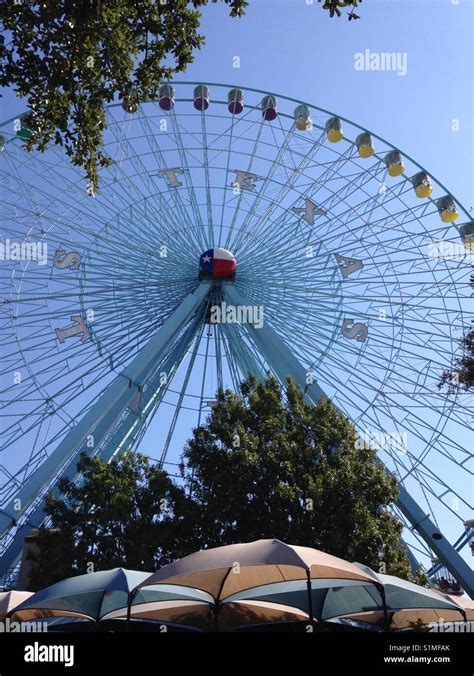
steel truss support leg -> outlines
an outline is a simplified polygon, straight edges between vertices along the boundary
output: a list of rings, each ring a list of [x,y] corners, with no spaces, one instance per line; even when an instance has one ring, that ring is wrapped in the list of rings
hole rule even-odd
[[[439,529],[411,496],[403,485],[399,482],[399,496],[397,502],[398,507],[413,527],[421,536],[430,548],[456,579],[470,597],[474,599],[474,573],[456,550],[441,533]],[[277,376],[281,383],[285,386],[287,378],[291,376],[303,391],[307,400],[316,404],[325,394],[317,383],[306,384],[307,372],[278,335],[265,321],[261,329],[257,329],[251,323],[245,326],[251,339]],[[251,306],[250,302],[239,293],[235,285],[225,285],[224,290],[226,300],[234,306]],[[392,476],[390,469],[386,468],[387,473]]]
[[[66,435],[54,451],[29,478],[11,501],[0,513],[0,533],[3,537],[13,528],[18,520],[27,515],[26,522],[19,527],[11,541],[7,546],[0,560],[0,579],[18,557],[22,549],[24,536],[31,528],[40,524],[44,517],[43,509],[45,492],[53,489],[60,478],[74,475],[76,465],[82,453],[92,456],[136,395],[141,390],[156,368],[165,357],[170,347],[196,312],[200,311],[211,288],[210,284],[202,282],[193,293],[186,297],[172,314],[127,366],[111,383],[96,402],[85,415]],[[89,442],[93,438],[92,446]]]

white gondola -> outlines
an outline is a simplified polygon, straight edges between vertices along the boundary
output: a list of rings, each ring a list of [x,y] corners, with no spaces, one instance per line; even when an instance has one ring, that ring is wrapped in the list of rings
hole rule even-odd
[[[309,131],[312,127],[312,122],[309,107],[303,104],[301,104],[295,108],[294,112],[295,124],[296,128],[301,131]]]

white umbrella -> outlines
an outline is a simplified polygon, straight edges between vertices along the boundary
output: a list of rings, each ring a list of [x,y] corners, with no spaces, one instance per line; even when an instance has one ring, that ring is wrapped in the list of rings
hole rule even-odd
[[[19,591],[12,590],[10,591],[0,593],[0,620],[3,620],[9,612],[33,595],[33,592]]]

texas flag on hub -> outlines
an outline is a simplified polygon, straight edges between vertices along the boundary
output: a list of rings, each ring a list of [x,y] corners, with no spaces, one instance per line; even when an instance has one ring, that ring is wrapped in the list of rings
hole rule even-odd
[[[200,267],[206,274],[216,278],[225,278],[230,277],[236,272],[236,260],[233,254],[224,248],[219,247],[217,248],[209,249],[201,255],[200,262]]]

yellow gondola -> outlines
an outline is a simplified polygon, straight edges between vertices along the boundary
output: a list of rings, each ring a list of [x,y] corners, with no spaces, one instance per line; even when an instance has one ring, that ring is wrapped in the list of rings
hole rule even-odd
[[[428,174],[424,172],[419,172],[413,176],[411,180],[414,187],[415,193],[418,198],[427,198],[432,194],[433,190],[431,180]]]
[[[387,166],[388,173],[391,177],[395,177],[399,176],[403,174],[405,170],[403,159],[399,151],[393,150],[388,153],[385,158],[385,162]]]
[[[461,237],[465,250],[469,252],[474,253],[474,221],[470,222],[472,223],[468,223],[460,227],[459,230]]]
[[[367,132],[362,132],[356,139],[356,143],[358,150],[359,156],[363,158],[369,158],[374,154],[375,150],[373,139],[371,134]]]
[[[456,208],[455,203],[452,197],[448,195],[441,198],[437,201],[438,210],[442,221],[446,223],[451,223],[455,221],[460,216]]]
[[[341,141],[343,137],[342,121],[337,117],[332,117],[327,121],[325,126],[328,140],[329,142],[334,143]]]

